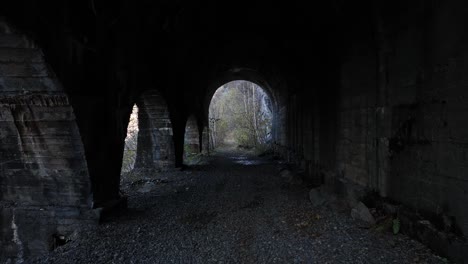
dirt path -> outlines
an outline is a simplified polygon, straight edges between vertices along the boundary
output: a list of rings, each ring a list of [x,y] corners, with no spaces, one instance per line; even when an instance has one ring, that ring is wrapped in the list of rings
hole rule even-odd
[[[211,262],[228,263],[441,263],[442,259],[432,255],[424,246],[401,235],[396,236],[359,228],[355,225],[347,214],[336,212],[327,208],[313,209],[308,199],[308,188],[304,186],[289,185],[278,176],[278,164],[271,161],[237,153],[219,153],[211,158],[209,165],[193,166],[186,170],[158,175],[159,179],[132,185],[127,191],[129,195],[129,209],[125,214],[111,219],[94,230],[84,232],[65,245],[48,255],[36,260],[37,263],[207,263]]]

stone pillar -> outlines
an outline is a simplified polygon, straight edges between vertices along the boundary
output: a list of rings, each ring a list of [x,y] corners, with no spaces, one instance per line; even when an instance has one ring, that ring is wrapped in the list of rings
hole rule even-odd
[[[201,140],[202,148],[202,153],[204,154],[208,154],[210,151],[209,134],[209,130],[208,126],[206,126],[203,128]]]
[[[97,217],[91,212],[92,204],[91,184],[83,147],[72,107],[62,87],[51,70],[46,64],[42,53],[33,42],[0,20],[0,242],[0,262],[21,262],[30,256],[46,253],[51,247],[51,240],[58,235],[68,235],[85,223],[97,223]]]
[[[175,158],[172,126],[167,105],[163,97],[156,91],[151,91],[142,95],[141,99],[137,104],[139,108],[139,112],[138,116],[139,122],[139,128],[137,154],[135,165],[135,169],[149,169],[166,170],[175,166]]]
[[[196,117],[193,115],[188,118],[185,129],[184,146],[184,158],[196,155],[200,153],[200,144],[199,131]]]

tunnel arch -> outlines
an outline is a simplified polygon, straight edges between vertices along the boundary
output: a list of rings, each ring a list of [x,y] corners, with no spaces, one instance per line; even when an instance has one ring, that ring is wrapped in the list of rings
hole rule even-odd
[[[272,133],[273,103],[271,98],[265,89],[252,82],[244,80],[239,80],[226,83],[217,89],[210,103],[209,110],[209,126],[210,146],[214,149],[219,148],[227,150],[235,148],[247,150],[262,151],[271,149],[272,145]]]
[[[203,100],[203,132],[207,134],[202,139],[202,150],[204,148],[209,150],[210,146],[205,141],[210,138],[207,136],[209,132],[209,122],[208,118],[209,114],[209,107],[214,94],[222,85],[235,81],[247,81],[255,84],[261,88],[268,96],[272,103],[272,112],[273,116],[272,121],[272,141],[277,142],[283,140],[279,137],[285,133],[282,132],[284,124],[281,123],[281,105],[284,100],[280,100],[281,97],[285,97],[284,90],[285,81],[280,78],[275,82],[275,86],[269,84],[272,83],[266,79],[263,74],[256,70],[242,67],[234,67],[229,70],[225,71],[221,74],[217,74],[213,81],[211,81],[206,90]]]
[[[234,68],[221,74],[215,80],[211,82],[206,91],[203,104],[204,116],[207,117],[208,113],[209,106],[214,95],[217,89],[218,89],[223,85],[230,82],[235,81],[240,81],[244,80],[255,84],[262,88],[267,94],[272,101],[273,108],[276,110],[278,102],[277,99],[278,95],[273,88],[265,78],[257,71],[251,69],[245,68]]]

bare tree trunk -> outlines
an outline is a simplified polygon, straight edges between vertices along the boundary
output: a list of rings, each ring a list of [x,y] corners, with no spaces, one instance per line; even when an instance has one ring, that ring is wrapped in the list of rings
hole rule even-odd
[[[216,118],[215,117],[213,124],[213,148],[216,148],[217,142],[216,122]]]
[[[251,84],[252,96],[253,114],[253,123],[255,140],[254,141],[254,146],[257,146],[258,140],[259,142],[258,132],[257,115],[256,98],[256,94],[255,88],[252,82]]]
[[[241,89],[243,95],[244,103],[244,112],[246,116],[248,113],[248,99],[247,94],[245,89],[243,88],[246,88],[242,86]]]

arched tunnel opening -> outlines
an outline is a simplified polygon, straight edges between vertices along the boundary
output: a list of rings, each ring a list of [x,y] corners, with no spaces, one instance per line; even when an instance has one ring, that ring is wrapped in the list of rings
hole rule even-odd
[[[272,101],[264,90],[255,83],[243,80],[226,83],[217,89],[211,100],[209,108],[209,144],[214,151],[219,150],[229,151],[230,150],[251,151],[258,154],[265,152],[270,151],[272,147],[272,124],[273,116]]]

